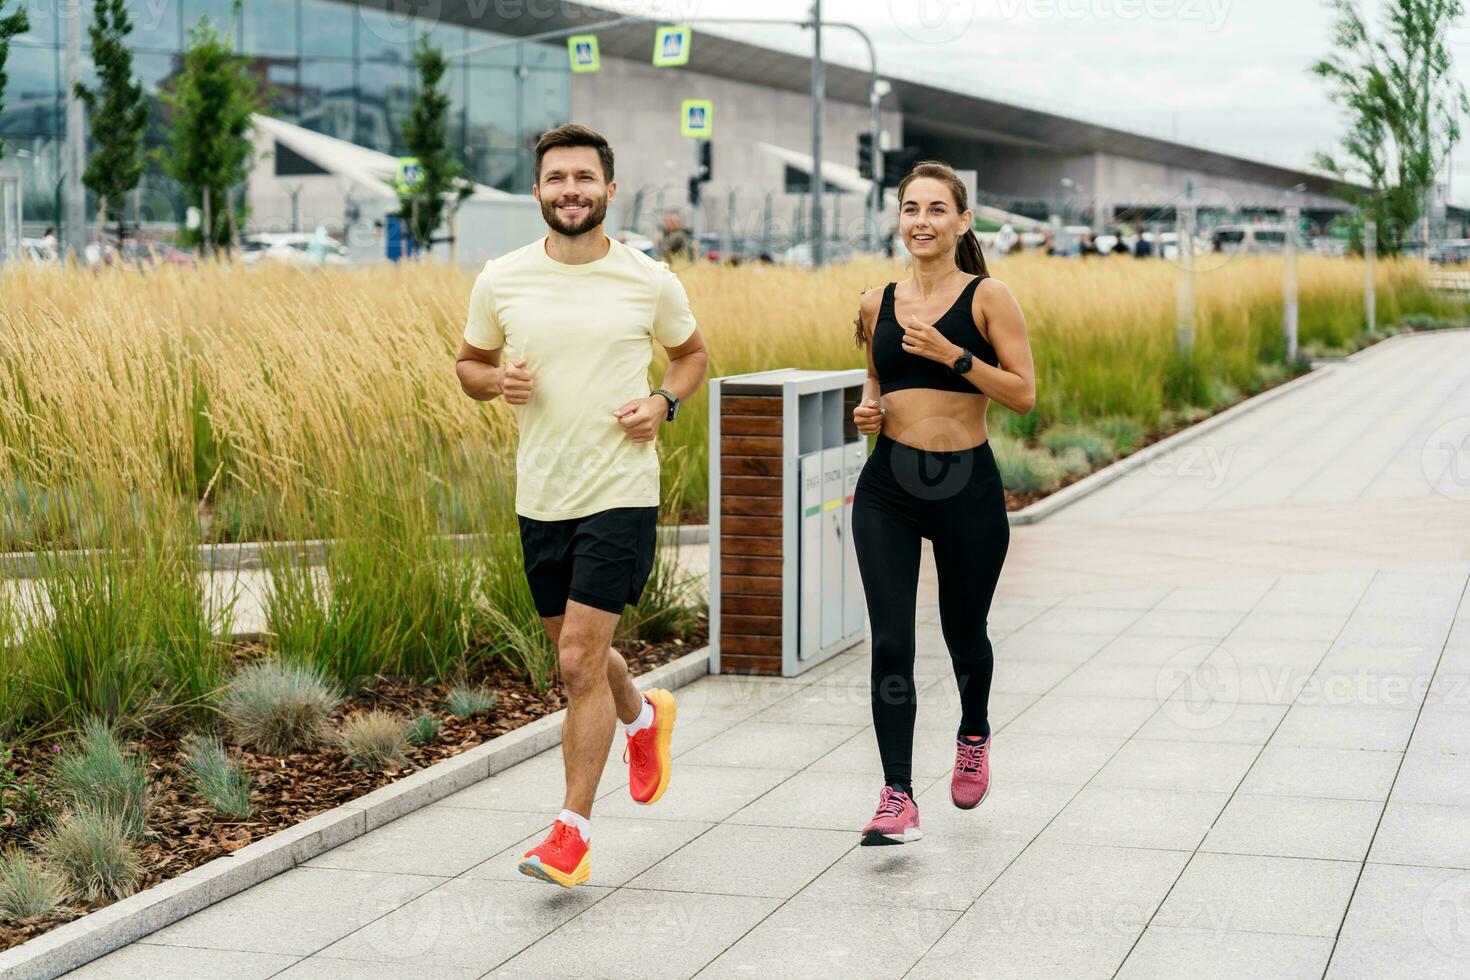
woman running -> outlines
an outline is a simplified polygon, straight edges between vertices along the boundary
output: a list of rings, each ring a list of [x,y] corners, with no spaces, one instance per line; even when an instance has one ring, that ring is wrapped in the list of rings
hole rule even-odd
[[[990,733],[987,710],[994,660],[985,622],[1010,538],[1000,476],[987,439],[986,413],[991,400],[1024,415],[1035,402],[1034,370],[1023,315],[1007,286],[990,277],[972,223],[965,185],[948,164],[919,163],[899,184],[899,232],[911,258],[911,277],[863,294],[855,339],[867,348],[868,368],[863,401],[852,414],[859,431],[878,437],[855,488],[851,527],[871,624],[871,705],[885,782],[876,814],[863,830],[862,845],[902,844],[922,837],[913,787],[911,757],[917,702],[914,674],[916,596],[922,538],[931,539],[937,573],[940,617],[962,704],[950,791],[955,806],[975,808],[988,794]]]

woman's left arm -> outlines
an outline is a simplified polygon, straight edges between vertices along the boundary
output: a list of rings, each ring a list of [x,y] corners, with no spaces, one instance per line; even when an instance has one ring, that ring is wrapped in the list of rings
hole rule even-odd
[[[982,326],[988,341],[996,351],[999,367],[994,367],[974,357],[971,370],[963,377],[995,401],[1018,414],[1026,414],[1034,407],[1036,395],[1034,367],[1024,316],[1014,296],[1005,284],[994,278],[986,278],[975,290],[972,311],[974,322]],[[956,347],[955,358],[961,353]]]

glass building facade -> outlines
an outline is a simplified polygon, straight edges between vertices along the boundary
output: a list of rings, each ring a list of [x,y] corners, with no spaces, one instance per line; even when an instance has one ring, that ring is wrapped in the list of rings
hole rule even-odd
[[[416,38],[422,33],[452,56],[445,83],[454,104],[449,137],[475,180],[519,194],[530,191],[533,148],[539,134],[570,119],[570,80],[565,45],[509,43],[455,57],[452,53],[514,41],[501,35],[428,20],[416,20],[338,0],[246,0],[236,22],[231,0],[129,0],[135,70],[153,104],[147,142],[150,149],[164,144],[165,108],[158,97],[179,70],[189,31],[205,17],[231,36],[267,92],[268,113],[299,125],[394,155],[406,154],[400,126],[410,109],[418,81],[411,54]],[[9,80],[0,109],[0,137],[7,143],[0,169],[21,172],[26,224],[55,224],[60,213],[62,142],[65,134],[66,22],[58,0],[22,0],[31,20],[30,32],[13,39],[6,68]],[[177,214],[178,194],[153,161],[139,194],[143,216]],[[82,0],[83,83],[94,83],[87,33],[93,0]]]

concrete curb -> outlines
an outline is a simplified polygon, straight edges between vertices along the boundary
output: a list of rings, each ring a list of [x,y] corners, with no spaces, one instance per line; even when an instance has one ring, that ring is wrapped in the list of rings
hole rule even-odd
[[[1050,516],[1059,510],[1101,489],[1149,461],[1314,381],[1331,374],[1343,366],[1349,366],[1401,340],[1470,330],[1466,327],[1402,332],[1342,357],[1316,361],[1308,373],[1241,402],[1215,415],[1111,464],[1021,510],[1009,513],[1009,522],[1012,526],[1034,524]]]
[[[0,953],[0,976],[9,980],[50,980],[381,826],[435,802],[560,743],[563,709],[262,839]],[[708,646],[633,678],[639,688],[678,689],[709,673]]]
[[[245,542],[198,546],[198,554],[202,570],[210,572],[261,569],[266,566],[262,553],[266,547],[295,547],[299,559],[308,565],[323,565],[327,541],[319,539],[290,542]],[[40,574],[40,565],[34,552],[0,553],[0,577],[33,578]],[[708,542],[708,524],[698,525],[676,525],[672,527],[678,546],[704,543]],[[463,534],[451,536],[462,550],[469,550],[484,536],[480,534]],[[57,557],[84,557],[88,551],[61,552]],[[659,528],[660,532],[667,533],[672,529],[666,525]]]

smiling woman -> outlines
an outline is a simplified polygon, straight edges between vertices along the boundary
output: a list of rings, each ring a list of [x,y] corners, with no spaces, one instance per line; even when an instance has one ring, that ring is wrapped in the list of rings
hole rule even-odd
[[[884,778],[877,811],[861,835],[864,845],[902,844],[922,837],[911,781],[917,690],[914,676],[916,600],[921,539],[931,539],[938,577],[940,614],[962,704],[951,789],[953,803],[964,810],[978,805],[989,792],[989,728],[987,707],[994,660],[985,621],[1010,538],[1004,491],[985,427],[990,399],[1024,415],[1035,403],[1035,374],[1023,316],[1008,288],[991,278],[973,228],[964,185],[949,166],[933,161],[918,164],[899,184],[899,228],[911,258],[911,277],[864,294],[858,327],[869,354],[864,400],[852,413],[859,431],[879,436],[854,492],[852,534],[872,626],[871,705]]]

